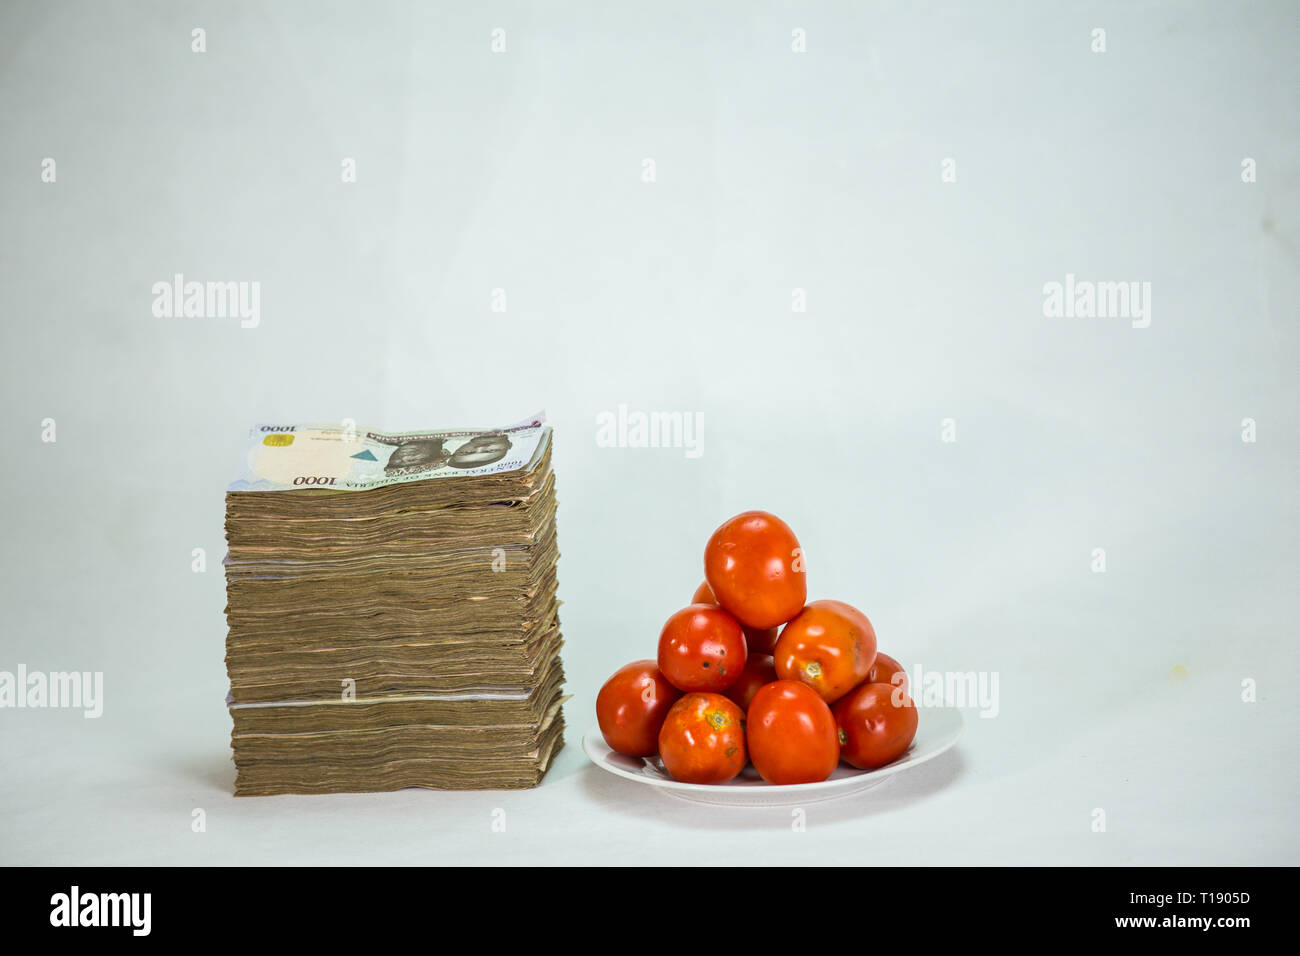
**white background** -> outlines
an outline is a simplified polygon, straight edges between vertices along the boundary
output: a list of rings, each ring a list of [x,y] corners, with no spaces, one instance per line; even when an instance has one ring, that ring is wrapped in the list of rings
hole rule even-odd
[[[1300,144],[1297,4],[635,4],[326,4],[5,4],[0,14],[0,314],[4,355],[1,669],[104,671],[105,714],[0,709],[0,863],[1023,863],[1297,863],[1298,604]],[[384,428],[506,424],[545,407],[556,428],[569,745],[537,791],[233,798],[224,666],[223,494],[250,423],[345,419]],[[578,749],[601,681],[625,661],[652,656],[660,625],[700,581],[704,540],[725,517],[753,506],[784,516],[809,552],[811,596],[849,600],[873,618],[883,648],[912,669],[998,672],[1001,712],[991,720],[970,709],[958,749],[859,798],[807,807],[807,832],[792,833],[790,812],[695,808],[598,772]],[[261,322],[153,317],[151,286],[173,276],[261,283]],[[1066,277],[1152,283],[1152,322],[1044,317],[1042,285]],[[703,453],[596,447],[595,416],[618,408],[703,413]],[[192,28],[206,29],[207,53],[191,53]],[[208,572],[191,572],[192,549],[206,548]],[[356,159],[358,182],[340,182],[344,157]],[[492,289],[506,289],[507,313],[490,311]],[[57,443],[41,442],[42,419],[56,419]],[[793,289],[807,290],[807,313],[791,312]],[[1242,183],[1243,158],[1256,160],[1258,182]],[[57,160],[57,182],[40,181],[45,157]],[[791,52],[792,30],[806,30],[807,53]],[[942,419],[955,420],[957,442],[940,442]]]

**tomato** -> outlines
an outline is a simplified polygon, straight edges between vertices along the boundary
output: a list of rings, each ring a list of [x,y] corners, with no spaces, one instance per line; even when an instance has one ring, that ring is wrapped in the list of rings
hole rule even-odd
[[[911,698],[891,684],[871,683],[861,685],[835,705],[834,714],[842,747],[841,755],[846,762],[861,769],[873,769],[889,763],[905,753],[914,738],[918,725],[918,712]],[[900,698],[896,702],[893,695],[897,692]]]
[[[747,659],[746,665],[737,681],[726,691],[726,695],[740,706],[743,710],[747,711],[754,695],[762,686],[777,680],[773,659],[771,655],[750,653]]]
[[[747,763],[744,715],[740,708],[728,698],[716,693],[690,693],[678,700],[669,711],[659,735],[659,753],[666,769],[674,779],[689,783],[714,784],[723,783],[738,775]]]
[[[882,683],[900,686],[905,695],[910,692],[908,679],[905,671],[899,662],[890,656],[877,652],[875,663],[863,683]]]
[[[755,653],[770,655],[773,651],[777,639],[779,635],[779,628],[758,629],[742,626],[745,634],[748,650],[751,655]],[[719,604],[707,581],[704,581],[696,590],[692,599],[693,603],[700,603],[714,605]]]
[[[813,689],[797,681],[779,680],[760,688],[754,696],[747,716],[747,738],[750,759],[763,779],[774,784],[792,784],[818,782],[827,778],[839,762],[840,746],[836,723],[830,708]]]
[[[776,516],[760,511],[749,511],[732,518],[720,526],[710,538],[705,551],[705,577],[719,604],[745,626],[761,630],[778,627],[793,618],[803,607],[807,594],[803,555],[793,531]]]
[[[607,680],[598,693],[596,704],[598,722],[603,737],[612,750],[628,756],[641,757],[653,755],[657,750],[659,732],[669,710],[682,694],[662,675],[654,660],[641,660],[622,667]]]
[[[830,599],[810,602],[781,632],[774,654],[776,670],[780,679],[801,681],[816,690],[827,703],[833,703],[865,680],[874,664],[877,654],[877,642],[873,627],[865,615],[848,604]]]
[[[745,665],[747,649],[743,632],[738,622],[718,606],[693,604],[672,615],[663,627],[658,646],[658,667],[674,686],[683,691],[724,691],[738,679]]]

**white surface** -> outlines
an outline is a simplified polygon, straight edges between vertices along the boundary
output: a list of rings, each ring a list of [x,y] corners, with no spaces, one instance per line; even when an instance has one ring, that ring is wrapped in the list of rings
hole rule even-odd
[[[891,763],[871,771],[860,770],[841,762],[827,779],[818,782],[787,785],[772,785],[763,780],[751,764],[738,776],[723,784],[710,785],[687,783],[673,779],[657,757],[649,759],[633,758],[616,753],[606,744],[597,725],[593,725],[582,737],[582,749],[599,769],[682,800],[722,807],[800,807],[807,803],[829,800],[844,800],[880,785],[897,774],[917,767],[941,755],[960,739],[963,722],[960,711],[954,708],[938,707],[921,711],[924,719],[907,751]]]
[[[0,345],[3,349],[3,668],[103,670],[106,702],[98,721],[67,711],[0,710],[0,863],[756,862],[807,861],[898,863],[1298,863],[1298,603],[1300,155],[1296,4],[823,4],[485,5],[447,14],[422,4],[119,7],[92,3],[0,6]],[[250,422],[347,419],[394,428],[510,422],[545,406],[556,426],[570,742],[540,790],[505,794],[445,793],[232,799],[223,659],[222,493]],[[662,622],[699,584],[703,541],[722,519],[752,506],[776,511],[796,529],[808,554],[811,594],[848,600],[870,614],[884,649],[912,669],[997,672],[1001,707],[991,720],[971,710],[958,748],[856,801],[809,805],[803,833],[788,810],[731,812],[666,800],[592,768],[576,744],[603,678],[628,660],[650,656]],[[262,282],[261,323],[153,318],[151,285],[179,271],[192,279]],[[1043,317],[1041,288],[1066,276],[1152,282],[1152,324]],[[595,416],[619,406],[704,413],[704,454],[596,447]],[[342,158],[357,158],[358,182],[340,184]],[[492,28],[506,28],[508,53],[490,53]],[[189,51],[194,26],[206,28],[208,53]],[[808,53],[791,53],[791,29],[807,30]],[[1107,29],[1107,53],[1090,52],[1092,28]],[[57,159],[57,183],[40,182],[42,158]],[[808,312],[791,313],[792,288],[807,289]],[[40,442],[43,418],[57,419],[57,444]],[[1258,182],[1241,182],[1242,157],[1257,160]],[[1240,441],[1242,418],[1258,421],[1258,442]],[[956,419],[958,442],[939,441],[942,419]],[[507,290],[508,312],[491,312],[491,289]],[[957,160],[958,182],[940,182],[943,158]],[[209,570],[191,573],[191,549],[202,547]],[[1240,701],[1245,678],[1258,681],[1258,702]],[[656,159],[658,182],[640,181],[645,157]],[[1089,570],[1096,547],[1106,548],[1107,573]]]

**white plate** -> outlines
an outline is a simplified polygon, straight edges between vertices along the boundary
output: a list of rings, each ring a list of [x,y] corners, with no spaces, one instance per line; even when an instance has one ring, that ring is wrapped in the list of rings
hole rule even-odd
[[[714,805],[762,807],[789,806],[837,798],[866,790],[883,782],[893,775],[932,759],[952,747],[961,735],[963,722],[960,711],[950,708],[920,708],[917,734],[907,752],[891,764],[871,771],[858,770],[841,763],[827,780],[815,783],[777,786],[764,782],[750,765],[739,776],[725,784],[715,785],[693,784],[676,781],[669,776],[658,757],[634,758],[615,753],[606,744],[598,727],[593,727],[582,737],[583,750],[598,768],[680,799]]]

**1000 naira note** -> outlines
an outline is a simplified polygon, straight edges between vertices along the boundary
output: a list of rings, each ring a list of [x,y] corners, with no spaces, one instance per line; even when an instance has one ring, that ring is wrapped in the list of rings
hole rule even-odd
[[[400,483],[456,476],[501,475],[528,468],[546,449],[550,432],[542,414],[501,429],[455,429],[393,433],[367,430],[349,423],[318,425],[254,425],[239,472],[229,486],[229,492],[281,491],[306,489],[363,490]]]

